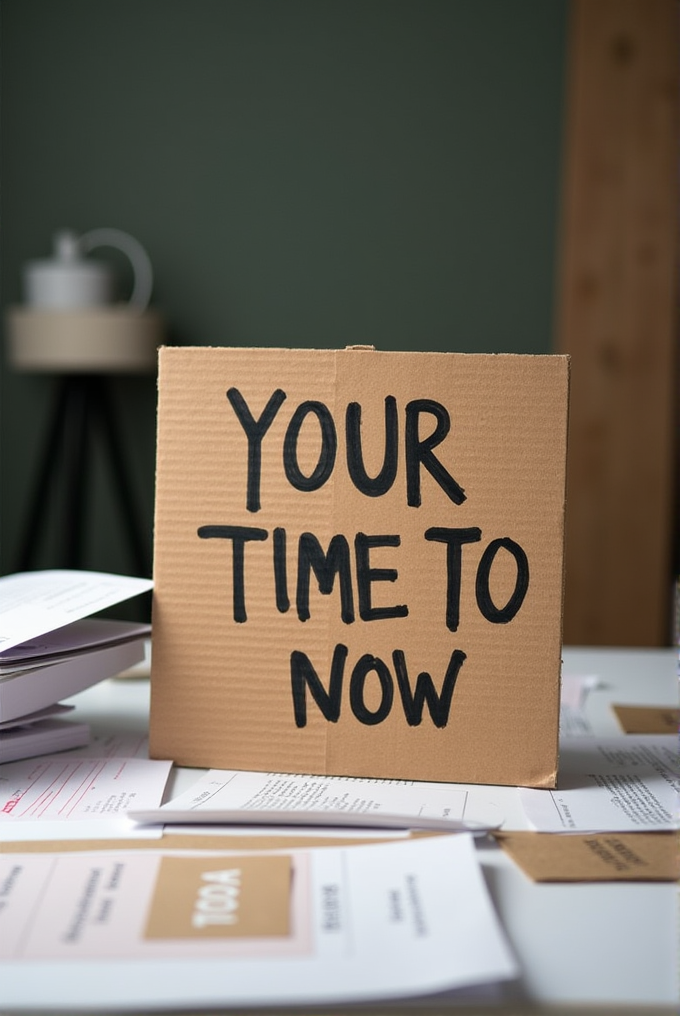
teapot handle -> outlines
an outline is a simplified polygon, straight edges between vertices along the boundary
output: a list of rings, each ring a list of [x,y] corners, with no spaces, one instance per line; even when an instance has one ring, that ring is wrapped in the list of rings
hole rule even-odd
[[[94,229],[81,235],[78,240],[79,248],[85,253],[97,247],[108,246],[116,248],[126,255],[131,264],[134,278],[133,288],[129,303],[144,312],[150,300],[153,283],[153,274],[151,262],[145,249],[133,236],[119,229],[102,227]]]

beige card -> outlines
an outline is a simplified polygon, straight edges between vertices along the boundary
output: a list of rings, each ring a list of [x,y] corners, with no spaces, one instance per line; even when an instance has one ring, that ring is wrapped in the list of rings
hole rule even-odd
[[[628,705],[613,705],[612,707],[623,730],[630,734],[670,734],[677,733],[680,721],[680,709],[672,707]]]
[[[284,937],[290,934],[291,859],[290,855],[263,855],[259,856],[185,857],[163,857],[144,935],[146,939],[246,938]]]
[[[680,851],[677,833],[636,833],[560,834],[528,832],[494,833],[500,845],[533,881],[675,881],[680,877]]]

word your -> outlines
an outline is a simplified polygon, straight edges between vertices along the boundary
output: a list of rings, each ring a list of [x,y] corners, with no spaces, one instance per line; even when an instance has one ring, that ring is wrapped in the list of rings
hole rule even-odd
[[[287,427],[283,444],[283,464],[285,477],[291,486],[300,491],[316,491],[330,479],[335,466],[338,442],[335,422],[329,408],[321,401],[307,400],[297,407]],[[405,410],[405,445],[407,504],[415,508],[421,505],[420,478],[421,466],[425,467],[452,501],[460,505],[466,498],[464,491],[431,450],[444,440],[450,429],[450,416],[445,407],[432,399],[419,399],[407,403]],[[383,464],[377,475],[371,478],[366,471],[363,457],[361,433],[361,405],[352,401],[346,408],[345,425],[347,469],[350,479],[358,491],[369,497],[379,497],[391,489],[397,474],[398,452],[398,417],[396,400],[392,395],[385,398],[385,436]],[[257,512],[261,509],[260,496],[262,442],[287,394],[277,388],[256,421],[238,388],[231,388],[225,393],[246,435],[248,444],[248,471],[246,505],[249,512]],[[317,420],[320,434],[320,448],[317,464],[308,476],[299,466],[298,443],[301,430],[308,417]],[[419,435],[420,417],[427,414],[435,418],[436,424],[434,432],[422,441]]]

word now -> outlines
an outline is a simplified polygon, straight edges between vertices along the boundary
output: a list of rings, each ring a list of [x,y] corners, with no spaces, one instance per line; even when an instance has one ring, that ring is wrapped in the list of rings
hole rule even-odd
[[[406,720],[409,726],[419,726],[422,721],[425,703],[436,728],[444,728],[448,722],[452,698],[458,674],[467,654],[459,650],[453,650],[439,693],[436,689],[432,678],[428,672],[418,673],[414,691],[410,684],[404,652],[396,649],[392,654],[397,686]],[[298,729],[307,725],[306,692],[307,688],[326,721],[336,723],[340,717],[345,666],[349,647],[339,643],[334,648],[328,689],[325,688],[308,656],[300,651],[292,651],[290,663],[292,698],[295,722]],[[349,684],[349,700],[351,711],[359,722],[366,725],[375,725],[384,721],[392,709],[394,698],[394,679],[388,666],[382,659],[365,653],[353,667]],[[366,705],[365,694],[366,682],[370,674],[374,674],[379,684],[380,701],[372,710]]]
[[[338,442],[336,426],[331,411],[322,401],[306,400],[296,408],[286,429],[282,452],[284,473],[289,483],[298,491],[316,491],[330,479],[335,466]],[[406,404],[404,434],[406,470],[407,504],[417,508],[421,503],[420,480],[421,465],[429,472],[454,504],[460,504],[467,499],[464,491],[431,450],[441,443],[450,431],[450,415],[445,407],[432,399],[417,399]],[[361,404],[354,402],[348,404],[345,415],[346,458],[349,477],[358,491],[369,497],[379,497],[391,489],[397,474],[399,440],[397,402],[392,395],[385,398],[385,433],[383,463],[377,475],[369,477],[364,464],[361,433]],[[247,511],[256,512],[261,508],[260,495],[262,448],[263,439],[287,396],[283,389],[275,389],[259,417],[255,418],[238,388],[229,388],[226,395],[246,435],[248,446]],[[298,444],[301,429],[308,418],[315,420],[320,433],[320,449],[316,465],[307,476],[299,465]],[[420,417],[426,414],[434,418],[436,428],[422,441],[419,434]]]
[[[514,618],[522,605],[529,586],[529,564],[524,548],[508,537],[491,540],[485,549],[477,567],[475,589],[477,606],[484,618],[493,624],[506,624]],[[350,546],[343,534],[333,535],[326,553],[314,533],[302,533],[298,539],[296,601],[297,615],[301,622],[310,619],[309,597],[312,570],[316,577],[320,594],[331,594],[338,577],[341,619],[346,624],[354,623],[355,615]],[[354,539],[354,555],[359,616],[362,621],[372,621],[409,616],[407,604],[377,607],[372,604],[372,585],[378,582],[395,582],[398,577],[397,569],[371,567],[370,552],[377,547],[399,547],[401,542],[399,535],[368,535],[358,532]],[[482,533],[478,527],[458,528],[432,527],[424,532],[425,541],[445,544],[447,584],[446,605],[446,626],[451,631],[456,631],[459,624],[463,546],[481,541]],[[206,525],[198,528],[197,535],[202,539],[222,539],[232,542],[233,619],[239,624],[247,621],[245,582],[245,547],[247,543],[267,541],[269,535],[266,529],[244,526]],[[276,606],[280,613],[286,613],[290,608],[287,577],[286,532],[282,527],[273,530],[273,566]],[[508,552],[514,559],[516,570],[515,586],[506,603],[500,606],[494,603],[490,590],[491,571],[500,551]]]

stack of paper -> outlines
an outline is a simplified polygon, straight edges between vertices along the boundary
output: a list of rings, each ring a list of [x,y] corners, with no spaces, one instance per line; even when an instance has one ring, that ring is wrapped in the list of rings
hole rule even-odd
[[[471,833],[412,837],[406,829],[433,820],[449,831],[465,828],[464,799],[457,788],[384,781],[212,772],[173,802],[172,811],[185,807],[198,824],[215,817],[215,809],[242,807],[253,823],[262,819],[261,803],[284,819],[323,819],[325,808],[344,805],[327,815],[361,825],[384,816],[399,829],[305,828],[229,828],[166,835],[167,813],[159,807],[172,763],[140,758],[93,758],[76,751],[65,756],[4,765],[0,804],[0,979],[3,1005],[19,1010],[60,1011],[89,1011],[104,1004],[108,1010],[177,1009],[360,1003],[427,997],[427,1003],[495,1001],[511,991],[520,973],[487,889]],[[132,806],[157,825],[129,822]]]
[[[143,660],[151,626],[88,616],[151,589],[151,580],[93,572],[59,570],[21,573],[0,578],[0,763],[75,747],[88,743],[89,730],[86,724],[74,724],[58,717],[66,709],[59,704],[64,699]]]
[[[6,1007],[47,1010],[56,998],[60,1010],[176,1009],[335,1004],[433,996],[438,999],[494,997],[519,972],[496,915],[469,834],[387,842],[307,848],[301,838],[284,850],[228,849],[209,845],[169,850],[163,840],[136,850],[133,844],[109,844],[99,850],[9,852],[0,856],[0,884],[6,886],[0,917],[0,974]]]

